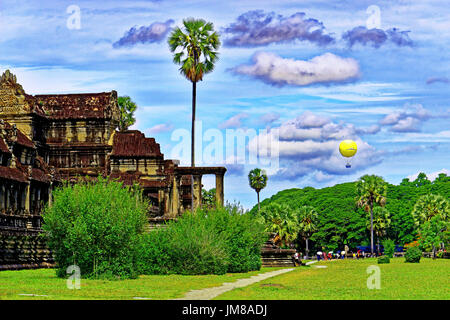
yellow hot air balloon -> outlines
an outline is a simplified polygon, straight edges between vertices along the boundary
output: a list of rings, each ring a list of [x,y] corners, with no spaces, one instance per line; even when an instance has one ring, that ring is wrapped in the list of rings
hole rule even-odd
[[[357,150],[357,143],[352,140],[345,140],[341,142],[339,146],[339,150],[342,156],[349,158],[346,165],[346,168],[350,168],[351,166],[350,162],[350,158],[354,156],[356,154]]]

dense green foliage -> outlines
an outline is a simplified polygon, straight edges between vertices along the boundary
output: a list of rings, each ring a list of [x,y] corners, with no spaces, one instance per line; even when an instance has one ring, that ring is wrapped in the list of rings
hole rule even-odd
[[[386,264],[390,263],[390,261],[389,257],[384,255],[385,256],[380,256],[377,260],[378,264]]]
[[[254,216],[243,212],[239,207],[230,205],[224,208],[198,210],[195,214],[187,213],[177,220],[169,223],[166,228],[151,232],[145,236],[141,246],[139,262],[140,272],[144,274],[222,274],[226,272],[244,272],[260,269],[261,265],[260,253],[261,247],[266,237],[262,224],[257,221]]]
[[[389,239],[384,239],[382,243],[384,250],[384,255],[385,255],[390,258],[393,258],[393,256],[395,252],[395,243],[393,240]]]
[[[82,277],[97,278],[131,278],[137,276],[135,252],[146,223],[147,204],[142,200],[141,191],[137,188],[124,188],[121,183],[104,179],[99,177],[97,182],[80,182],[73,185],[67,184],[53,191],[54,199],[52,206],[47,206],[43,215],[44,222],[43,227],[48,239],[49,247],[53,250],[57,264],[57,274],[62,277],[66,275],[66,268],[71,265],[79,265]]]
[[[202,207],[205,207],[211,209],[215,207],[216,205],[216,188],[209,189],[211,190],[202,189]]]
[[[301,189],[289,189],[281,191],[271,197],[261,201],[261,212],[267,206],[275,203],[290,206],[294,211],[305,205],[313,206],[318,213],[317,232],[311,236],[311,247],[317,249],[323,246],[332,250],[343,248],[346,243],[353,251],[358,245],[370,245],[370,233],[366,226],[367,216],[363,209],[356,206],[355,199],[357,199],[356,182],[352,182],[321,189],[309,187]],[[411,182],[405,179],[398,185],[387,184],[385,207],[390,214],[390,225],[386,228],[384,237],[391,239],[399,246],[415,241],[418,236],[418,228],[415,224],[412,213],[416,201],[423,195],[432,193],[440,195],[446,199],[450,199],[450,177],[442,174],[432,182],[421,175],[415,180]],[[257,214],[257,205],[250,212]],[[303,248],[305,243],[299,243]]]
[[[119,124],[118,129],[122,132],[126,130],[132,125],[136,122],[136,120],[134,116],[134,112],[136,111],[137,107],[137,105],[133,102],[129,96],[120,96],[122,97],[118,97],[118,104],[120,113],[119,120]]]
[[[419,263],[422,256],[422,251],[416,246],[408,248],[405,254],[405,262],[414,263]]]

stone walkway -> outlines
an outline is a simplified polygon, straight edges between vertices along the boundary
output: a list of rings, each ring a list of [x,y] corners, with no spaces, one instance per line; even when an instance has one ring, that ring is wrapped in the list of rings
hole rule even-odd
[[[272,277],[292,271],[295,268],[291,268],[287,269],[283,269],[264,273],[244,279],[240,279],[234,282],[230,283],[223,283],[222,286],[190,291],[182,298],[174,300],[209,300],[214,298],[228,291],[238,288],[244,287],[249,285],[266,279]]]

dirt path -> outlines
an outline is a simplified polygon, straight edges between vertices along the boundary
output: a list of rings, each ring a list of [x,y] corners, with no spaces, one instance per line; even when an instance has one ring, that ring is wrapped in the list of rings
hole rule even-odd
[[[292,271],[295,268],[291,268],[287,269],[283,269],[264,273],[244,279],[240,279],[234,282],[230,283],[227,282],[222,284],[222,286],[190,291],[182,298],[176,299],[174,300],[209,300],[214,298],[228,291],[238,288],[244,287],[249,285],[266,279],[272,277]]]

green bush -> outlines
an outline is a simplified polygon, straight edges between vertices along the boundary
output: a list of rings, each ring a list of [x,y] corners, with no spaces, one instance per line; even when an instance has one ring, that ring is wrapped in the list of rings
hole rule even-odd
[[[395,251],[395,243],[394,241],[389,239],[384,239],[386,240],[382,241],[383,246],[384,250],[384,255],[385,255],[390,258],[393,258]]]
[[[379,265],[380,264],[386,264],[390,263],[390,260],[388,256],[381,256],[377,259]]]
[[[405,254],[405,262],[414,263],[419,263],[422,256],[422,251],[417,247],[411,247],[409,248],[408,248]]]
[[[187,212],[176,221],[170,222],[166,228],[154,231],[145,236],[141,244],[139,269],[142,274],[222,274],[226,272],[246,272],[252,270],[259,270],[261,266],[260,250],[265,238],[262,224],[256,221],[253,216],[242,212],[236,205],[223,208],[199,210],[194,214]]]
[[[97,181],[81,182],[73,185],[67,184],[53,191],[54,199],[52,206],[47,206],[44,211],[43,218],[44,222],[43,227],[47,237],[49,246],[54,253],[57,264],[57,275],[61,277],[66,276],[66,268],[71,265],[76,265],[80,267],[81,275],[88,278],[106,278],[110,279],[133,278],[137,276],[137,249],[147,220],[146,217],[147,205],[142,199],[140,190],[136,188],[126,188],[120,183],[99,177]]]

